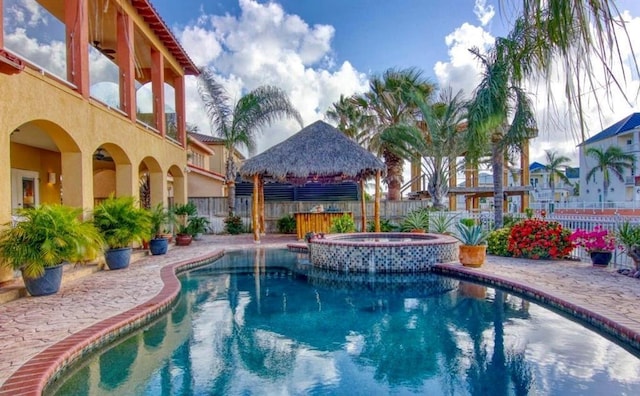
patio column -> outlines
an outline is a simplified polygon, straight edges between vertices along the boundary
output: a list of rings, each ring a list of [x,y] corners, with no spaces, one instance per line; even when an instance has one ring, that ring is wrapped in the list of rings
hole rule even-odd
[[[260,243],[259,222],[258,209],[259,181],[259,177],[256,173],[253,177],[253,183],[252,206],[252,220],[254,243]]]
[[[164,82],[165,78],[164,73],[164,59],[161,52],[152,47],[151,52],[151,57],[152,63],[151,72],[153,99],[153,107],[155,127],[164,139],[166,133],[165,120],[165,109],[164,86]]]
[[[365,189],[365,183],[363,178],[360,179],[361,201],[361,232],[366,232],[367,230],[366,226],[367,224],[366,210]]]
[[[376,181],[375,186],[374,212],[374,227],[375,232],[381,232],[380,221],[380,202],[381,194],[380,187],[381,175],[381,171],[377,169],[375,180]]]
[[[89,43],[88,22],[88,0],[65,0],[64,4],[66,33],[65,34],[67,58],[67,80],[75,85],[76,89],[84,98],[88,99],[90,95],[89,78],[89,58],[88,47]]]
[[[184,76],[178,76],[174,79],[175,99],[176,122],[177,124],[177,140],[181,143],[182,147],[186,148],[187,144],[186,133],[186,120],[185,116],[186,112],[185,87]]]
[[[127,116],[132,122],[136,122],[136,110],[135,69],[133,51],[134,43],[133,39],[134,35],[133,22],[132,18],[128,15],[118,11],[117,20],[117,48],[119,73],[120,109],[127,114]]]

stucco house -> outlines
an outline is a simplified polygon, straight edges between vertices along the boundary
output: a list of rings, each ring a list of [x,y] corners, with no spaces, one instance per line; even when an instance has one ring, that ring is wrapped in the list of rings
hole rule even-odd
[[[108,195],[140,197],[142,179],[147,183],[149,204],[167,203],[170,194],[177,203],[187,201],[187,143],[185,125],[185,76],[200,73],[148,0],[35,0],[32,5],[36,10],[25,7],[20,3],[8,6],[6,1],[0,0],[2,14],[0,36],[0,171],[4,174],[0,181],[0,223],[9,222],[15,209],[45,203],[61,203],[90,210],[95,202]],[[23,18],[16,18],[15,12],[23,13]],[[37,13],[38,18],[30,18],[31,13]],[[31,45],[23,45],[26,39]]]

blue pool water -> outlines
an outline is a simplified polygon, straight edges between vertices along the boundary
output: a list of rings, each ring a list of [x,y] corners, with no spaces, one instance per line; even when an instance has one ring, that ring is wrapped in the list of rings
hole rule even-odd
[[[231,252],[212,265],[189,272],[181,278],[183,290],[172,312],[82,364],[50,393],[60,395],[391,395],[640,395],[640,360],[628,351],[584,327],[538,305],[501,291],[432,274],[371,275],[324,272],[309,268],[304,256],[281,250]]]

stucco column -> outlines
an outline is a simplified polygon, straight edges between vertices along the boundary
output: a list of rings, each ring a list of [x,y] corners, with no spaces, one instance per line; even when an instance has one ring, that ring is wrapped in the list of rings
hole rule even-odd
[[[128,15],[118,11],[117,20],[117,46],[119,73],[120,109],[125,112],[130,120],[136,122],[136,112],[137,106],[136,101],[135,78],[135,72],[133,48],[134,48],[134,38],[133,19]]]
[[[165,118],[164,78],[164,59],[161,52],[152,47],[151,52],[151,58],[152,64],[151,71],[153,102],[153,107],[155,124],[155,128],[159,131],[160,135],[164,138],[166,133]]]
[[[165,200],[167,188],[167,178],[163,171],[150,171],[149,174],[151,191],[150,192],[150,203],[152,208],[161,203],[166,204]],[[183,200],[179,200],[177,196],[178,190],[174,184],[174,195],[176,203],[183,203]],[[136,191],[136,194],[133,196],[139,196],[139,191]],[[174,183],[177,182],[176,177],[174,177]]]
[[[65,205],[87,209],[93,208],[94,204],[93,200],[94,196],[93,191],[93,161],[92,154],[83,155],[79,152],[63,152],[61,154],[61,180],[63,194],[62,201]]]
[[[89,98],[90,94],[89,81],[89,62],[88,45],[89,41],[88,24],[88,0],[64,0],[66,34],[67,64],[67,77],[68,81],[75,85],[78,92],[85,98]]]
[[[139,182],[137,178],[133,173],[133,168],[131,164],[120,164],[116,163],[116,196],[134,196],[135,193],[139,194]]]
[[[187,145],[186,132],[186,117],[185,119],[186,110],[185,89],[184,76],[179,76],[174,79],[175,99],[176,122],[177,124],[177,136],[178,140],[185,149]]]
[[[11,196],[12,192],[11,183],[10,143],[10,134],[0,119],[0,125],[2,125],[0,137],[0,196],[6,198],[0,200],[0,224],[5,224],[11,220]],[[13,279],[13,269],[5,267],[0,262],[0,283],[10,281]],[[1,6],[2,0],[0,0],[0,4]]]
[[[177,203],[187,203],[188,199],[187,188],[187,177],[183,174],[177,175],[173,174],[173,191],[174,201]],[[168,194],[167,185],[165,184],[164,193],[164,199],[165,205],[167,202]],[[166,176],[165,178],[165,183],[166,183]]]

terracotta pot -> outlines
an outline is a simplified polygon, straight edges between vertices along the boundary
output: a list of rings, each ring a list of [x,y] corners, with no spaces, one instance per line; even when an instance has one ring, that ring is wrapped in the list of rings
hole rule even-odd
[[[178,246],[189,246],[192,241],[192,236],[188,234],[177,234],[175,238],[175,244]]]
[[[423,229],[413,229],[409,232],[414,233],[418,233],[423,234],[427,232]]]
[[[461,263],[465,266],[472,267],[480,267],[484,262],[486,258],[486,253],[487,245],[460,245],[459,250],[459,259]]]

